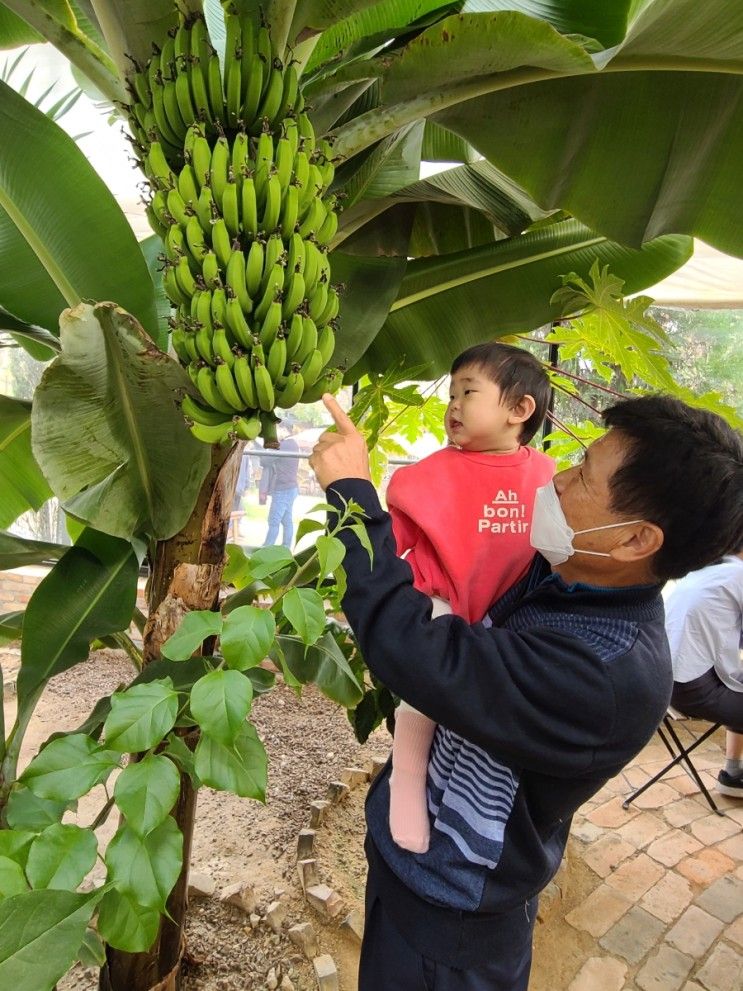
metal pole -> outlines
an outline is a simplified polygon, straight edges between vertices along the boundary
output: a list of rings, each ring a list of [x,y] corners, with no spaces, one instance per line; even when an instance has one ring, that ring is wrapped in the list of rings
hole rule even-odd
[[[546,452],[549,448],[551,442],[547,439],[547,435],[553,430],[553,425],[551,419],[551,415],[554,411],[556,393],[554,387],[552,387],[546,416],[543,424],[542,433],[542,438],[543,450]],[[550,366],[557,368],[559,359],[559,343],[551,343],[549,347],[549,354],[548,359]],[[559,322],[555,322],[551,325],[551,329],[559,325]]]

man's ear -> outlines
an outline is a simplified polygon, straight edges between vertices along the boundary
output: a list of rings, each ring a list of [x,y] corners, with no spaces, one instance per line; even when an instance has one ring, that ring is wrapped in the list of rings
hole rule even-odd
[[[664,542],[664,535],[662,529],[655,524],[647,522],[630,525],[620,541],[610,552],[612,557],[616,560],[626,562],[635,562],[651,558],[659,551]]]
[[[536,403],[533,396],[526,394],[510,407],[508,422],[511,424],[524,423],[532,416],[536,408]]]

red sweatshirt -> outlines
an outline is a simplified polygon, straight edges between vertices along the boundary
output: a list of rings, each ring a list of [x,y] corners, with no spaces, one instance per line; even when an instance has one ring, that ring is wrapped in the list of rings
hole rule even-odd
[[[530,544],[530,529],[535,490],[550,481],[554,473],[554,460],[530,447],[522,447],[515,453],[503,455],[484,454],[447,447],[414,464],[397,470],[389,483],[386,498],[399,554],[410,551],[405,559],[413,570],[415,587],[429,595],[439,596],[451,604],[453,612],[471,622],[480,621],[493,601],[524,574],[535,553]]]

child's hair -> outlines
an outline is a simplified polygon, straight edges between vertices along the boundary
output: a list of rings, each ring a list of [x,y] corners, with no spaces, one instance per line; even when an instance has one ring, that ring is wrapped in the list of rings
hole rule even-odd
[[[500,388],[504,402],[515,405],[526,395],[531,395],[536,403],[534,413],[523,423],[519,438],[520,444],[527,444],[533,437],[545,418],[549,405],[551,389],[549,379],[542,363],[525,349],[493,341],[472,346],[455,358],[450,371],[452,375],[462,368],[476,367]]]

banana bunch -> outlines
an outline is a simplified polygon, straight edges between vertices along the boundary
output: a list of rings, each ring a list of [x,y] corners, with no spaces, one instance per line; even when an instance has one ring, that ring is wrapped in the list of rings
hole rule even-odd
[[[196,395],[184,397],[182,409],[195,435],[209,444],[262,436],[266,445],[275,444],[276,407],[287,409],[299,402],[315,402],[325,391],[336,391],[343,379],[340,370],[329,367],[335,348],[341,287],[332,284],[328,250],[338,228],[338,202],[329,191],[334,175],[331,144],[315,137],[293,64],[284,65],[272,47],[269,29],[239,17],[228,2],[225,19],[227,31],[226,68],[224,79],[201,14],[179,15],[178,26],[142,70],[136,67],[130,81],[132,129],[135,147],[152,190],[147,210],[151,225],[163,240],[164,288],[174,308],[170,321],[172,347],[191,377]]]

